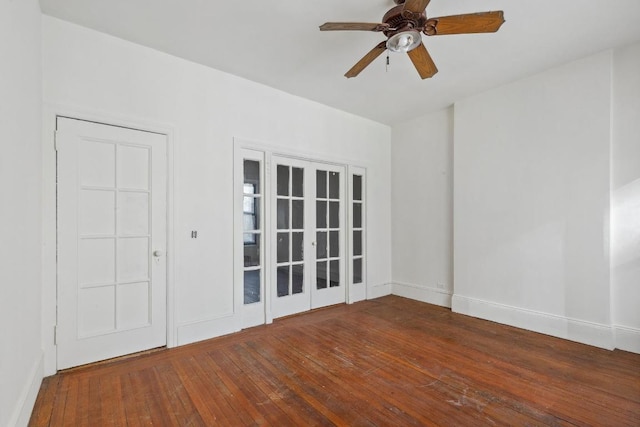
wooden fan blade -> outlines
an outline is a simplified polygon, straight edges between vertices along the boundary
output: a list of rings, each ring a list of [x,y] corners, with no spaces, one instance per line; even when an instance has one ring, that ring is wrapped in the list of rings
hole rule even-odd
[[[380,43],[369,52],[348,71],[345,75],[348,79],[349,78],[355,77],[387,49],[386,46],[386,41]]]
[[[407,0],[404,4],[404,9],[402,10],[407,10],[416,13],[420,13],[424,12],[430,1],[431,0]]]
[[[428,21],[435,21],[435,35],[465,34],[470,33],[487,33],[496,32],[505,21],[503,11],[495,11],[493,12],[485,12],[469,14],[432,18]]]
[[[423,43],[419,45],[419,46],[408,52],[410,58],[419,74],[422,79],[430,78],[438,72],[438,70],[435,64]]]
[[[378,23],[364,23],[342,22],[327,22],[319,27],[321,31],[378,31],[382,31],[390,26],[388,24]]]

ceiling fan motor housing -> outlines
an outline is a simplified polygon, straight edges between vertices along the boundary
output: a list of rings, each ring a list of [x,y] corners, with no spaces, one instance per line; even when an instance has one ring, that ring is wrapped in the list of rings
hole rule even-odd
[[[398,33],[411,30],[423,31],[426,27],[427,19],[425,12],[417,13],[408,10],[404,10],[404,0],[393,0],[400,4],[394,7],[387,12],[382,19],[382,22],[390,26],[382,32],[386,35],[385,36],[390,37]]]

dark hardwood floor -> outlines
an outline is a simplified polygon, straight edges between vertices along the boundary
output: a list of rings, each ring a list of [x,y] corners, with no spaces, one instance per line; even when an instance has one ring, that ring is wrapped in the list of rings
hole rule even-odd
[[[162,425],[177,426],[294,425],[402,426],[445,425],[455,426],[506,425],[563,425],[640,426],[640,355],[618,351],[611,352],[452,313],[447,309],[392,296],[347,306],[338,306],[276,321],[272,324],[196,344],[61,373],[44,379],[30,423],[34,426]]]

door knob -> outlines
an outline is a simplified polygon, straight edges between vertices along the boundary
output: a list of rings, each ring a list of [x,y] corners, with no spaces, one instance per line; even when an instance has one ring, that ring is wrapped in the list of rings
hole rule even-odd
[[[159,257],[163,255],[163,252],[160,250],[156,250],[153,252],[153,256],[155,257]]]

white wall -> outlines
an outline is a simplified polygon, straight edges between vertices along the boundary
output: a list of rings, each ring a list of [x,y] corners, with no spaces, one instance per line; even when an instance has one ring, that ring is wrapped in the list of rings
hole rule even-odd
[[[41,163],[41,75],[40,10],[37,0],[0,2],[0,143],[3,151],[0,157],[0,296],[0,415],[0,426],[27,425],[42,377],[41,324]]]
[[[608,348],[614,348],[610,330],[609,243],[609,181],[611,53],[602,53],[534,76],[462,101],[455,104],[454,193],[454,268],[455,280],[454,311],[490,319],[541,332]]]
[[[452,293],[454,311],[608,348],[640,352],[640,92],[640,43],[589,57],[458,102],[453,111],[439,111],[392,127],[392,260],[393,293],[445,306],[449,303],[443,294]],[[454,221],[446,216],[452,197]],[[444,292],[436,287],[443,282]]]
[[[453,290],[453,126],[453,107],[394,126],[392,130],[392,265],[393,293],[399,295],[427,302],[450,307]]]
[[[614,51],[613,76],[613,119],[611,199],[612,208],[611,223],[611,271],[613,307],[613,322],[616,327],[617,347],[640,353],[640,71],[640,43]]]
[[[233,138],[265,142],[318,157],[348,161],[367,167],[368,193],[368,281],[371,289],[388,288],[391,279],[390,254],[390,129],[385,126],[227,74],[50,17],[43,17],[44,63],[44,101],[48,103],[72,106],[101,115],[145,123],[155,123],[173,129],[175,152],[176,217],[175,312],[179,344],[227,332],[231,323],[227,315],[233,312],[232,206]],[[198,239],[190,239],[190,230],[198,230]]]

